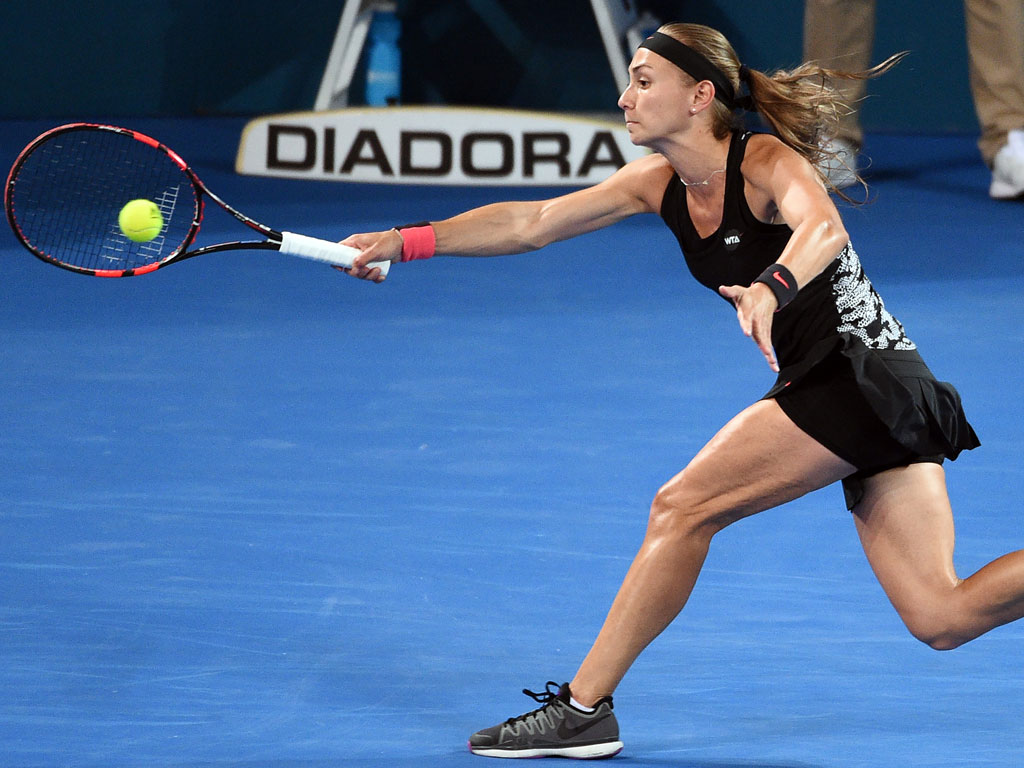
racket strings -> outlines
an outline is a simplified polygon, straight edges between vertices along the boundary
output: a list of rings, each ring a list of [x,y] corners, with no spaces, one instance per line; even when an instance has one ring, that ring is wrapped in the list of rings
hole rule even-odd
[[[77,130],[55,135],[35,148],[24,160],[15,178],[10,206],[19,231],[32,248],[45,257],[76,268],[88,270],[130,270],[161,262],[173,256],[189,238],[198,207],[196,192],[189,178],[167,154],[126,134],[96,130]],[[148,242],[133,242],[119,228],[118,215],[122,207],[132,199],[151,199],[159,207],[165,224],[158,235]]]

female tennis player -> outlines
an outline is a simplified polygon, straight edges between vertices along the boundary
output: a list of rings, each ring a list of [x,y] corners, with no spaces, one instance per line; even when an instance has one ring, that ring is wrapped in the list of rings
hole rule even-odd
[[[752,338],[779,380],[766,396],[737,415],[654,497],[645,537],[596,640],[571,682],[530,694],[541,707],[471,736],[472,752],[497,757],[607,757],[622,749],[611,694],[638,655],[680,612],[691,593],[713,536],[731,523],[841,480],[870,566],[911,633],[935,649],[952,649],[1024,614],[1024,550],[1008,554],[961,581],[953,568],[954,525],[941,462],[979,444],[952,385],[935,380],[899,321],[889,313],[865,275],[816,164],[820,141],[843,106],[827,84],[829,77],[872,77],[888,69],[898,56],[863,74],[824,72],[812,64],[770,75],[745,68],[721,33],[698,25],[670,24],[642,43],[629,65],[630,82],[619,101],[632,142],[654,150],[595,186],[547,201],[489,204],[442,221],[349,237],[343,243],[360,249],[352,274],[379,280],[373,261],[419,259],[437,253],[484,256],[528,251],[644,213],[658,213],[675,234],[693,276],[733,304],[743,333]],[[773,129],[773,134],[749,134],[741,129],[742,109],[756,109]],[[745,84],[750,97],[737,98]]]

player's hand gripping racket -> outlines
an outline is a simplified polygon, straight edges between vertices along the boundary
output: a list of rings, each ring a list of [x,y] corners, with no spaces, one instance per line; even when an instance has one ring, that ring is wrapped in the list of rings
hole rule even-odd
[[[143,274],[197,255],[233,249],[267,249],[348,268],[359,250],[333,242],[288,232],[278,232],[242,214],[211,192],[179,155],[156,140],[134,131],[113,126],[78,123],[57,127],[37,137],[19,155],[8,176],[4,196],[6,215],[18,239],[37,257],[53,265],[84,274],[103,277],[124,277]],[[263,235],[265,240],[225,242],[189,250],[199,230],[207,197],[244,224]],[[154,238],[141,243],[129,238],[118,223],[119,212],[130,201],[139,199],[154,201],[163,217],[162,226]],[[375,262],[382,276],[387,274],[390,262]]]

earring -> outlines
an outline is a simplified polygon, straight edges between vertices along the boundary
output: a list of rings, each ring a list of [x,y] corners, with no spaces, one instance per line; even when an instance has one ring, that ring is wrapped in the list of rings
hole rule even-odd
[[[696,108],[691,107],[689,111],[691,115],[695,115],[697,111]]]

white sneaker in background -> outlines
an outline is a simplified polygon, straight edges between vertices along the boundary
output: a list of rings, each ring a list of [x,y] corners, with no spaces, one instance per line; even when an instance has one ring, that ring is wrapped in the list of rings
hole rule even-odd
[[[857,182],[856,172],[858,159],[858,149],[852,142],[841,138],[834,138],[822,144],[823,150],[829,153],[819,162],[819,169],[823,174],[836,189],[845,189]]]
[[[1024,198],[1024,129],[1009,131],[1007,144],[1002,147],[995,157],[993,164],[990,197],[997,199],[1009,199]]]

